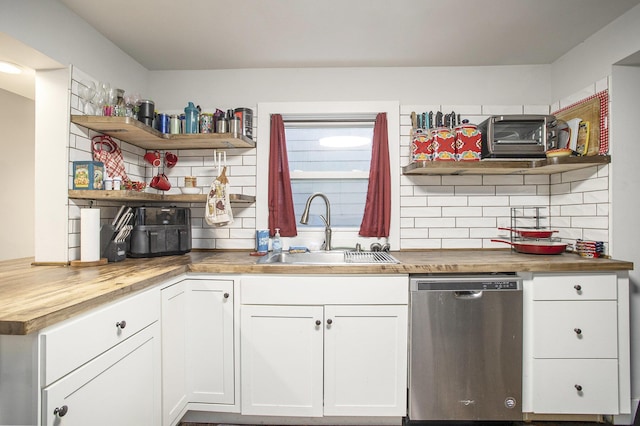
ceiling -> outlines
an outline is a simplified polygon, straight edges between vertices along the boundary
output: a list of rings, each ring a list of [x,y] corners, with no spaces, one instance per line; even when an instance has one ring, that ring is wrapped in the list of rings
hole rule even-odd
[[[470,66],[550,64],[621,15],[640,3],[640,0],[258,0],[187,0],[177,3],[172,0],[111,0],[107,1],[59,0],[149,70],[184,70],[253,68]],[[0,75],[0,88],[34,99],[34,69],[54,68],[60,64],[0,32],[0,57],[27,67],[27,72],[21,76]]]
[[[171,0],[111,0],[107,1],[59,0],[149,70],[181,70],[304,67],[463,66],[538,64],[549,64],[636,5],[640,0],[259,0],[189,0],[182,2]]]

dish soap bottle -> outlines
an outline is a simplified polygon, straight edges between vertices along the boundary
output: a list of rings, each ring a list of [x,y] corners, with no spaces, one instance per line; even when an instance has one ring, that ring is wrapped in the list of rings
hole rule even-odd
[[[273,238],[272,243],[272,249],[273,253],[281,253],[282,251],[282,246],[281,237],[279,232],[279,228],[276,228],[276,232]]]

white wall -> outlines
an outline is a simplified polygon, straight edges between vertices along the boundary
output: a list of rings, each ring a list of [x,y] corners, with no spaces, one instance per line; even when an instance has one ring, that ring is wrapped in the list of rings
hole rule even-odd
[[[6,91],[0,90],[0,141],[0,180],[2,187],[0,194],[0,202],[5,208],[0,209],[0,223],[6,224],[3,228],[2,244],[0,244],[0,260],[34,256],[34,151],[35,105],[34,101]]]
[[[184,108],[189,100],[205,108],[235,106],[256,106],[259,102],[332,101],[372,101],[389,100],[398,101],[402,104],[493,104],[497,105],[520,104],[550,104],[550,67],[546,65],[535,66],[486,67],[376,68],[259,69],[192,71],[153,71],[149,73],[149,86],[158,110]]]
[[[144,96],[148,93],[147,80],[147,70],[103,36],[81,18],[57,1],[43,0],[0,0],[0,27],[3,32],[48,56],[61,64],[77,66],[97,79],[109,82],[113,85],[129,90],[139,92]],[[117,19],[117,17],[105,17],[105,19]],[[135,36],[135,29],[132,29],[132,36]]]
[[[640,240],[640,227],[637,222],[640,209],[640,174],[636,155],[634,153],[639,142],[637,124],[637,118],[640,114],[640,67],[615,66],[613,70],[613,112],[615,119],[613,124],[614,138],[612,153],[615,162],[612,172],[612,223],[613,253],[616,257],[634,262],[636,269],[630,273],[631,287],[631,317],[632,327],[631,331],[632,369],[632,396],[636,401],[640,399],[640,253],[637,248]]]

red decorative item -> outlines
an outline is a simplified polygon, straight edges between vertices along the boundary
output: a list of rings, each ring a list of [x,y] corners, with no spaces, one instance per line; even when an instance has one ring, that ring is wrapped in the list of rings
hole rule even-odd
[[[480,161],[482,142],[482,136],[476,125],[471,124],[470,125],[466,119],[463,123],[455,128],[455,135],[456,161]]]
[[[433,132],[433,161],[456,161],[455,139],[455,135],[448,127],[438,127]]]
[[[122,153],[116,143],[107,135],[97,135],[92,138],[93,160],[103,162],[110,178],[121,176],[123,181],[128,180],[125,170]]]
[[[424,131],[420,129],[413,134],[411,147],[412,151],[412,162],[425,161],[431,161],[433,156],[433,139],[432,135],[430,131]]]

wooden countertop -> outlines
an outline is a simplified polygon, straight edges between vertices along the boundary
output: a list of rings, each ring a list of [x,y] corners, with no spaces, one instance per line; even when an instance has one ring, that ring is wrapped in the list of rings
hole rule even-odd
[[[32,258],[26,258],[0,262],[0,334],[22,335],[32,333],[76,315],[140,290],[153,286],[186,272],[230,274],[254,273],[261,274],[409,274],[432,273],[511,272],[559,272],[632,270],[634,263],[609,259],[586,259],[573,254],[549,255],[530,255],[517,253],[507,250],[443,250],[391,252],[402,264],[368,265],[255,265],[258,258],[249,256],[248,252],[230,251],[193,252],[186,255],[141,259],[127,259],[123,261],[95,267],[31,266]]]

